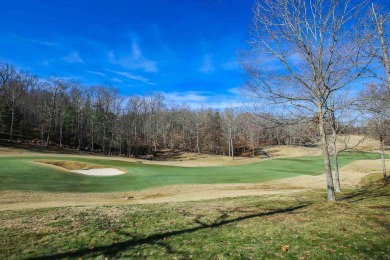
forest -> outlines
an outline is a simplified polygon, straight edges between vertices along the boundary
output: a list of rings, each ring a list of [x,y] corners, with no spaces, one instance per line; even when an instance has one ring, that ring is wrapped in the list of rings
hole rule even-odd
[[[164,149],[177,150],[224,155],[233,155],[248,152],[248,155],[254,155],[255,151],[260,145],[275,144],[310,145],[313,141],[305,136],[310,132],[315,135],[310,122],[289,125],[272,122],[272,114],[250,113],[248,108],[232,107],[221,110],[206,108],[192,108],[184,104],[167,104],[164,99],[164,95],[159,93],[151,93],[145,96],[121,96],[116,88],[109,86],[82,86],[80,83],[58,79],[43,80],[26,72],[20,71],[11,64],[2,64],[0,73],[1,85],[1,111],[0,131],[3,139],[18,142],[27,142],[43,146],[55,146],[117,155],[134,156],[148,154]]]
[[[205,107],[199,108],[192,108],[184,104],[168,104],[161,93],[153,93],[143,96],[136,95],[128,96],[121,96],[116,88],[109,86],[84,86],[77,82],[51,78],[47,80],[41,79],[27,72],[18,70],[14,65],[4,63],[0,65],[1,100],[0,105],[0,132],[3,139],[16,142],[26,142],[42,146],[54,146],[108,154],[121,155],[130,157],[154,153],[161,150],[176,150],[232,156],[237,155],[253,156],[260,151],[259,148],[269,145],[286,145],[315,146],[318,141],[316,118],[306,117],[295,118],[268,113],[254,112],[256,108],[246,107],[229,107],[218,110]],[[375,134],[367,127],[374,123],[373,118],[367,117],[358,123],[339,117],[337,121],[338,134]],[[331,136],[331,119],[329,115],[327,130]],[[361,112],[358,118],[362,118]]]

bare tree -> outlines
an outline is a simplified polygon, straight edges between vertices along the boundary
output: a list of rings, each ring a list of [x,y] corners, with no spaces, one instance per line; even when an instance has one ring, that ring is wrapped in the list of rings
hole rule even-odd
[[[388,181],[388,177],[386,172],[385,151],[385,140],[390,138],[390,92],[387,87],[382,84],[380,85],[370,85],[367,90],[363,91],[362,96],[364,100],[364,109],[370,113],[371,117],[368,128],[371,135],[375,138],[379,139],[380,145],[380,153],[382,164],[382,171],[385,181]]]
[[[16,110],[20,104],[21,98],[27,91],[36,81],[34,76],[32,76],[25,72],[17,71],[15,67],[11,65],[7,64],[0,64],[0,90],[6,105],[11,113],[11,120],[9,132],[9,140],[12,141],[13,139],[13,133],[15,120]]]
[[[349,142],[349,135],[347,131],[349,127],[358,121],[358,119],[361,115],[357,111],[353,109],[358,100],[354,98],[352,99],[347,99],[348,96],[343,93],[335,98],[328,101],[327,107],[328,111],[326,121],[331,131],[330,145],[330,149],[333,157],[333,171],[335,179],[335,184],[336,192],[341,192],[341,188],[339,166],[339,156],[340,152],[348,150],[353,150],[362,143],[366,139],[367,135],[363,135],[363,136],[353,143]]]
[[[234,161],[234,144],[237,127],[237,111],[233,108],[226,108],[223,114],[223,120],[225,128],[225,135],[227,140],[229,151],[229,157],[230,155]]]
[[[340,90],[348,86],[362,75],[366,67],[361,64],[360,46],[349,40],[354,36],[354,31],[349,28],[367,1],[321,0],[306,1],[302,0],[258,0],[254,9],[254,22],[253,39],[251,43],[252,50],[243,62],[244,67],[248,73],[249,78],[247,84],[250,93],[267,101],[269,105],[277,105],[297,116],[313,116],[317,124],[320,137],[327,183],[327,201],[334,201],[335,197],[333,180],[328,149],[328,138],[325,127],[326,105],[327,100]]]
[[[371,16],[373,23],[371,27],[375,30],[375,33],[371,34],[375,37],[370,38],[370,54],[377,59],[382,66],[384,70],[385,77],[380,76],[376,70],[375,73],[376,77],[382,80],[387,86],[390,90],[390,60],[389,55],[390,41],[388,33],[390,29],[390,12],[384,9],[379,6],[372,4],[371,9]]]

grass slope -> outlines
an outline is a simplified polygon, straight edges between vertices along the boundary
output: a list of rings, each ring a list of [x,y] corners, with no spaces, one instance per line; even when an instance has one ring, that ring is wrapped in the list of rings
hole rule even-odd
[[[203,184],[226,183],[248,183],[261,182],[302,175],[320,175],[323,171],[323,162],[321,157],[305,157],[267,160],[257,163],[237,166],[215,167],[200,167],[188,168],[172,166],[151,165],[107,159],[96,159],[77,157],[58,157],[32,156],[28,157],[20,156],[13,157],[0,157],[0,190],[56,191],[61,192],[111,192],[137,190],[153,187],[177,184]],[[104,177],[88,176],[70,173],[61,169],[38,164],[34,161],[46,159],[55,160],[70,160],[112,168],[120,168],[128,173],[117,176]],[[340,166],[346,165],[356,160],[367,159],[379,159],[379,154],[367,153],[345,152],[340,155]]]
[[[14,211],[0,212],[0,259],[172,259],[336,259],[389,259],[390,251],[390,221],[390,186],[386,186],[370,181],[367,186],[359,190],[344,191],[339,197],[340,201],[336,203],[323,202],[326,195],[323,191],[308,192],[290,195],[285,197],[245,197],[196,202],[134,205],[102,207],[73,207],[38,210]],[[377,174],[375,179],[380,179],[381,175]]]

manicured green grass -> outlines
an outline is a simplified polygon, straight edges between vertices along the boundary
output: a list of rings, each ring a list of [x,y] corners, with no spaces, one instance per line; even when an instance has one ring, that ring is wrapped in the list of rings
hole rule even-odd
[[[69,160],[122,169],[128,173],[118,176],[100,177],[75,174],[56,168],[38,164],[33,161],[48,159],[44,156],[34,156],[26,157],[18,156],[16,157],[0,157],[0,190],[56,191],[61,192],[111,192],[137,190],[153,187],[177,184],[204,184],[227,183],[246,183],[263,182],[283,178],[287,178],[302,175],[318,175],[323,173],[323,162],[321,157],[305,157],[267,160],[257,163],[237,166],[215,167],[196,167],[192,168],[142,164],[109,159],[99,159],[76,157],[50,157],[50,160]],[[345,152],[340,157],[340,166],[346,165],[356,160],[369,159],[379,159],[379,155],[372,153]]]
[[[341,200],[336,203],[324,203],[325,192],[317,191],[293,194],[286,196],[245,197],[193,202],[95,207],[74,207],[33,210],[0,212],[0,259],[106,259],[172,259],[357,259],[389,259],[390,251],[390,199],[390,186],[370,183],[360,190],[346,191],[337,197]],[[282,251],[282,246],[288,246],[288,251]],[[377,174],[377,179],[381,178],[381,174]]]

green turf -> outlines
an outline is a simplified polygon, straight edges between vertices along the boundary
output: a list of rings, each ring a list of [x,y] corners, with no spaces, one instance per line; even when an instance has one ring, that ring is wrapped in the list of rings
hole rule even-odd
[[[102,177],[74,174],[51,167],[34,163],[36,160],[49,158],[46,156],[17,156],[13,157],[0,157],[0,190],[56,191],[61,192],[111,192],[137,190],[153,187],[177,184],[203,184],[226,183],[248,183],[261,182],[303,175],[320,175],[323,171],[323,164],[322,157],[304,157],[268,160],[257,163],[237,166],[215,167],[199,167],[189,168],[172,166],[150,165],[139,163],[132,163],[118,160],[75,157],[50,157],[51,160],[70,160],[103,165],[109,167],[125,169],[128,173],[118,176]],[[379,159],[379,155],[372,153],[345,152],[340,155],[340,166],[346,165],[356,160],[369,159]]]

